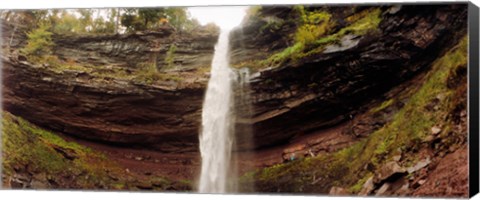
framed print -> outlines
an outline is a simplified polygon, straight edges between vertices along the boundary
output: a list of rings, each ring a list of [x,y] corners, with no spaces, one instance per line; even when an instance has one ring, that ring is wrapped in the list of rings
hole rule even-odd
[[[433,3],[318,4],[172,7],[133,7],[0,10],[2,88],[1,181],[3,189],[50,190],[139,191],[234,194],[299,194],[303,195],[466,198],[478,193],[478,7],[469,2],[437,2]]]

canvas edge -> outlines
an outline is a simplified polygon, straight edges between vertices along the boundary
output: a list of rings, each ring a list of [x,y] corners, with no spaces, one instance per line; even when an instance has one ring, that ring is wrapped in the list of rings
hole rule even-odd
[[[479,191],[479,56],[479,8],[473,3],[469,1],[468,12],[468,28],[469,48],[468,52],[469,60],[468,72],[469,76],[469,81],[468,85],[469,91],[469,99],[468,103],[469,111],[469,125],[468,129],[469,135],[469,196],[470,198],[476,195]]]

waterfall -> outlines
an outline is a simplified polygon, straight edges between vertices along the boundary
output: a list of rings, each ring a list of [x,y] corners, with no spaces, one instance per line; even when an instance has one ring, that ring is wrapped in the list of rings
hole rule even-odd
[[[208,85],[202,111],[202,129],[199,137],[201,158],[202,159],[201,172],[199,186],[199,192],[204,193],[225,193],[227,189],[227,179],[230,167],[232,146],[234,138],[234,118],[232,113],[233,101],[233,95],[232,88],[233,82],[236,78],[236,74],[229,68],[229,30],[222,29],[218,41],[216,45],[212,62],[211,75]]]

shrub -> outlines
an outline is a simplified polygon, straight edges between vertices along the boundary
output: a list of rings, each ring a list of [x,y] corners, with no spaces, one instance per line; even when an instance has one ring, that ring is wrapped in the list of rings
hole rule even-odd
[[[348,33],[352,33],[358,35],[363,35],[372,30],[376,29],[381,21],[381,10],[378,8],[375,9],[367,10],[359,14],[359,16],[354,15],[348,18],[347,17],[347,21],[352,21],[357,18],[359,18],[349,26],[344,28],[340,30],[337,34],[342,36]]]
[[[295,62],[301,58],[305,49],[310,49],[311,46],[315,44],[318,39],[319,38],[327,33],[334,24],[330,20],[332,15],[327,12],[323,11],[317,11],[309,12],[304,9],[303,6],[296,6],[295,8],[300,16],[300,25],[296,31],[294,37],[295,44],[273,55],[261,64],[268,65],[277,65],[286,61],[291,60]]]
[[[317,12],[309,12],[302,9],[304,7],[299,7],[298,9],[301,16],[302,25],[298,28],[295,34],[295,39],[294,37],[296,43],[302,43],[307,46],[311,44],[317,40],[321,36],[327,33],[331,28],[334,24],[330,20],[332,15],[327,12],[323,11]]]
[[[50,54],[53,51],[51,50],[54,45],[54,43],[51,38],[52,34],[49,30],[50,26],[46,24],[40,24],[40,26],[36,29],[32,30],[32,31],[27,33],[28,40],[27,41],[27,45],[23,48],[21,50],[22,53],[28,56],[34,56],[38,57],[44,55]]]

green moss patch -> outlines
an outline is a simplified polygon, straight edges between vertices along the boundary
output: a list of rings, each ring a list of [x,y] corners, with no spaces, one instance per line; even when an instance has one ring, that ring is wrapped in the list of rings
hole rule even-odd
[[[288,62],[296,63],[305,57],[317,54],[322,53],[326,46],[338,43],[346,34],[363,35],[373,31],[377,30],[378,26],[381,21],[381,8],[376,8],[368,9],[350,16],[345,19],[347,25],[335,32],[333,28],[336,24],[335,20],[332,19],[332,15],[326,11],[322,10],[312,11],[307,11],[301,6],[296,6],[295,9],[299,16],[297,20],[298,27],[292,38],[294,44],[272,55],[264,60],[257,60],[239,64],[233,67],[248,67],[255,71],[265,67],[276,67]]]
[[[35,180],[42,182],[49,188],[101,189],[114,189],[118,190],[127,189],[138,189],[137,184],[150,184],[154,190],[165,190],[174,185],[182,190],[189,190],[192,186],[183,182],[175,183],[161,177],[152,176],[150,179],[146,180],[136,178],[128,174],[114,162],[110,160],[102,153],[76,143],[67,141],[55,134],[32,124],[21,118],[13,115],[7,112],[2,112],[2,151],[3,177],[4,185],[10,185],[5,182],[11,177],[21,174],[28,176],[32,176]]]

